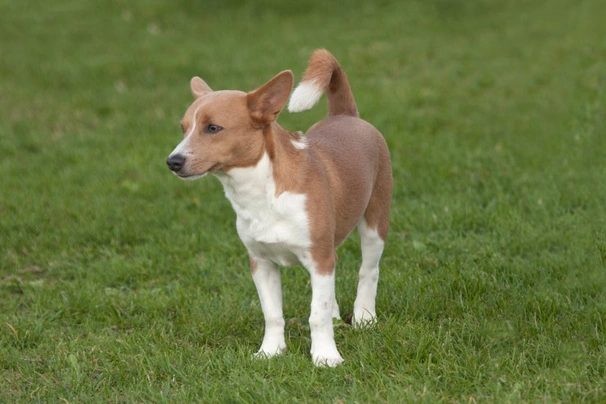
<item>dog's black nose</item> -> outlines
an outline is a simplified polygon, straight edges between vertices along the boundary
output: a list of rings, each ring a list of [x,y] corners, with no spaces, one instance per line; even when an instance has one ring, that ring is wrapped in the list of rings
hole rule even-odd
[[[177,155],[172,155],[168,157],[167,162],[169,169],[175,172],[177,172],[181,170],[185,162],[185,157],[179,154],[175,154]]]

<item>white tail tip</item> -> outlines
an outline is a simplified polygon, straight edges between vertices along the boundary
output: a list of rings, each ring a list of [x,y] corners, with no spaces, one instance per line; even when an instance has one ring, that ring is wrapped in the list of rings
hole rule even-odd
[[[300,112],[311,109],[319,100],[323,94],[323,90],[314,82],[305,81],[300,83],[292,93],[288,106],[288,110],[291,112]]]

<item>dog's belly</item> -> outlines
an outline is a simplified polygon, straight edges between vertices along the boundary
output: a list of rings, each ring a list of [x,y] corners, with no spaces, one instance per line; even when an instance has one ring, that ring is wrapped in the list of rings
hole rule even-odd
[[[258,258],[268,259],[281,266],[289,266],[299,264],[299,259],[295,250],[299,248],[294,248],[283,243],[270,243],[254,242],[255,241],[247,243],[247,248]]]
[[[309,234],[309,222],[305,208],[305,196],[286,192],[272,201],[271,207],[247,211],[237,211],[237,226],[238,234],[250,253],[257,258],[270,260],[279,265],[284,266],[296,265],[300,262],[299,258],[309,250],[311,244]]]
[[[267,218],[263,222],[255,219],[249,220],[238,218],[237,224],[238,234],[250,253],[257,258],[266,259],[270,260],[281,266],[287,266],[299,264],[299,257],[309,248],[308,231],[301,223],[284,219],[274,220]]]

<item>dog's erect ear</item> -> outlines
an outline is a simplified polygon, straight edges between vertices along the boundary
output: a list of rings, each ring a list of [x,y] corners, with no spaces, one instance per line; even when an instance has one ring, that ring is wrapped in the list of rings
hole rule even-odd
[[[190,83],[191,91],[194,97],[198,98],[208,93],[212,92],[212,90],[201,78],[196,76],[191,79]]]
[[[292,71],[284,71],[278,74],[265,84],[259,88],[247,94],[247,102],[252,118],[260,124],[264,126],[275,120],[287,101],[292,90],[294,78]]]

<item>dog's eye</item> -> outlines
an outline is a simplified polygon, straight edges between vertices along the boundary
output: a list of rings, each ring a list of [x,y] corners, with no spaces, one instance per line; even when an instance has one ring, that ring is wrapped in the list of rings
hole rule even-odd
[[[206,133],[211,134],[215,134],[221,131],[223,128],[217,125],[213,124],[209,124],[206,128],[205,131]]]

